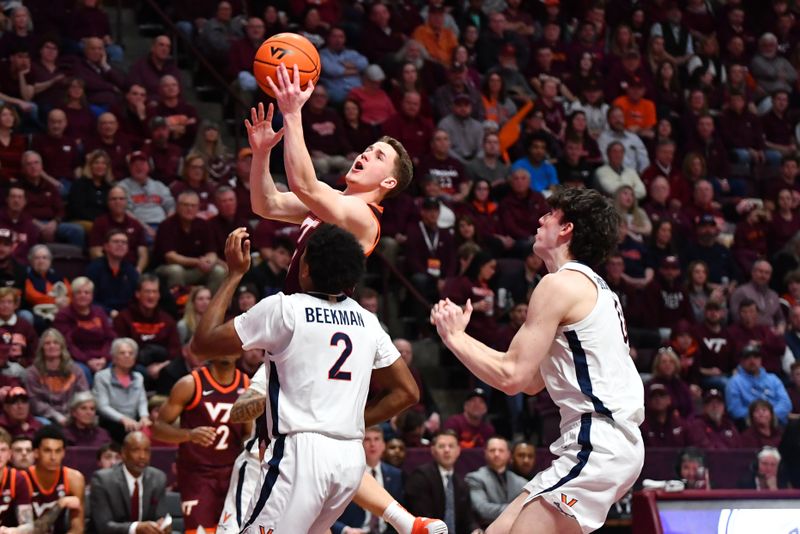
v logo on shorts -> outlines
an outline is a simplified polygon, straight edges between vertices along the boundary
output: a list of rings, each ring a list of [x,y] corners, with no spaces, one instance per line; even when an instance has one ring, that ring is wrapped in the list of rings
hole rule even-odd
[[[573,507],[578,501],[577,499],[573,498],[568,498],[568,496],[563,493],[561,493],[561,502],[567,506],[569,507]]]

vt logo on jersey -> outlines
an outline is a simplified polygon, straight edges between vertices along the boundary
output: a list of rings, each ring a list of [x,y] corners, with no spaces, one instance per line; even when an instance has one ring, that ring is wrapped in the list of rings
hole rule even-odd
[[[205,402],[204,405],[212,421],[217,421],[223,424],[229,422],[230,414],[233,404],[231,403],[217,403]],[[220,415],[223,416],[219,420],[217,419]]]
[[[40,503],[33,501],[32,505],[35,517],[40,517],[48,510],[54,507],[58,504],[58,501],[54,501],[46,503]]]

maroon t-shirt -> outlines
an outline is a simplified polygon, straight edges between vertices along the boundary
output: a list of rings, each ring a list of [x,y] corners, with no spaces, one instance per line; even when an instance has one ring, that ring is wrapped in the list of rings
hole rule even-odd
[[[33,221],[32,217],[27,212],[22,212],[19,218],[13,221],[5,209],[0,212],[0,228],[5,228],[11,230],[15,246],[13,253],[14,259],[23,265],[27,265],[28,261],[28,252],[32,246],[38,243],[39,239],[40,231]]]
[[[456,432],[461,448],[470,448],[483,447],[489,439],[495,434],[495,430],[492,424],[484,420],[477,426],[470,423],[462,413],[451,416],[447,419],[442,427],[446,430],[452,430]]]
[[[20,181],[21,186],[25,189],[26,193],[27,203],[25,210],[33,219],[48,221],[55,219],[61,219],[64,215],[64,206],[59,191],[49,182],[41,178],[38,184],[34,184],[26,179]]]
[[[133,219],[126,214],[121,222],[117,222],[112,219],[110,214],[104,214],[97,218],[94,223],[88,239],[88,247],[103,246],[107,233],[113,229],[119,229],[125,232],[128,237],[129,243],[129,251],[124,260],[136,265],[138,259],[137,249],[141,246],[146,246],[146,242],[145,231],[141,223]]]
[[[452,195],[458,192],[460,184],[467,181],[467,177],[466,172],[462,164],[457,160],[449,156],[442,160],[437,158],[432,154],[428,154],[421,158],[419,165],[417,165],[415,175],[420,178],[430,175],[437,181],[443,194]]]
[[[158,228],[153,250],[154,260],[159,263],[165,262],[165,254],[172,251],[187,257],[198,258],[210,252],[216,252],[216,244],[207,221],[197,218],[192,221],[188,232],[182,228],[180,220],[177,215],[172,215],[163,221]]]
[[[198,195],[200,203],[199,206],[199,211],[206,211],[210,203],[213,203],[214,194],[216,187],[211,183],[207,181],[201,184],[196,188],[181,180],[175,180],[170,185],[169,189],[174,199],[177,199],[180,194],[185,191],[194,191]]]
[[[153,160],[153,169],[151,173],[152,177],[168,185],[179,179],[179,170],[182,159],[182,150],[176,145],[168,142],[166,146],[158,146],[151,142],[151,140],[146,140],[142,150]]]
[[[699,345],[699,366],[703,368],[710,368],[717,367],[726,375],[731,373],[736,367],[738,363],[734,345],[727,333],[727,329],[723,326],[719,332],[713,332],[705,322],[695,327],[693,334]]]
[[[711,450],[725,450],[741,447],[741,437],[734,423],[725,415],[719,424],[717,424],[705,415],[694,417],[687,425],[688,437],[689,445]]]
[[[8,431],[11,436],[25,436],[31,439],[39,429],[44,425],[32,415],[29,414],[28,418],[24,421],[18,422],[10,422],[4,413],[0,417],[0,426]]]
[[[8,466],[4,466],[0,475],[0,525],[9,527],[18,526],[17,517],[17,510],[19,506],[31,505],[31,491],[29,483],[24,472]]]
[[[640,428],[645,446],[648,447],[683,447],[687,445],[687,434],[682,420],[678,414],[676,413],[667,417],[664,423],[658,422],[655,418],[648,414]]]
[[[71,181],[75,179],[74,174],[74,170],[79,164],[79,153],[78,148],[74,140],[65,136],[59,138],[55,138],[46,134],[40,134],[33,137],[32,149],[38,152],[42,158],[43,167],[46,173],[56,178],[65,178]]]
[[[191,372],[195,385],[195,393],[192,400],[184,409],[180,418],[180,428],[189,429],[204,426],[216,428],[217,437],[211,446],[206,447],[189,442],[179,444],[177,463],[188,466],[206,466],[232,469],[233,464],[240,452],[245,437],[243,424],[233,424],[228,421],[230,408],[249,385],[249,379],[236,368],[233,381],[227,385],[220,385],[213,377],[208,367],[203,367]]]

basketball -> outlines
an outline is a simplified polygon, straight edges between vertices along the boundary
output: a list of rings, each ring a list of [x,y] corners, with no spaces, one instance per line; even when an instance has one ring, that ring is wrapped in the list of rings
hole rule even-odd
[[[267,81],[268,76],[277,84],[276,72],[279,65],[284,64],[292,77],[293,66],[298,65],[301,89],[305,89],[309,80],[316,84],[321,72],[321,65],[319,53],[313,44],[303,36],[293,33],[279,33],[268,39],[261,45],[256,54],[253,67],[253,73],[261,89],[266,93],[274,97]]]

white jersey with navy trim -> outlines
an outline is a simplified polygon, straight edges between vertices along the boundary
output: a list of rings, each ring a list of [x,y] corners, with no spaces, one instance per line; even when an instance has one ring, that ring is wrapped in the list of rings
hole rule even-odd
[[[617,424],[630,429],[638,428],[644,417],[644,393],[642,381],[630,356],[627,331],[621,306],[616,294],[610,290],[605,281],[590,268],[577,262],[569,262],[558,270],[573,270],[583,274],[597,286],[597,301],[591,312],[583,319],[573,324],[560,326],[550,350],[550,356],[541,364],[541,373],[548,392],[560,411],[562,432],[566,427],[579,421],[584,414],[596,413],[611,419]]]
[[[364,433],[364,411],[372,370],[389,366],[399,357],[399,353],[381,327],[376,316],[360,306],[351,298],[301,293],[289,295],[278,293],[262,300],[247,312],[235,318],[234,325],[245,350],[257,348],[267,351],[267,426],[271,440],[284,435],[302,432],[319,433],[335,439],[362,440]]]

